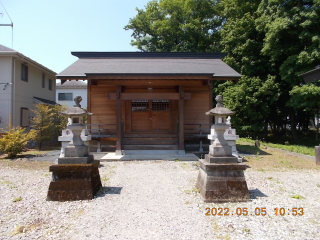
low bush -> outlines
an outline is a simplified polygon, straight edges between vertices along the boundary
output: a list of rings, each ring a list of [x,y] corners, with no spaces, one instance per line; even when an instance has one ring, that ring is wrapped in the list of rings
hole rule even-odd
[[[17,156],[17,154],[22,153],[28,141],[32,136],[32,132],[30,133],[24,133],[26,129],[19,127],[15,128],[12,128],[7,131],[1,129],[5,132],[4,133],[0,139],[0,152],[8,154],[8,158],[13,158]]]

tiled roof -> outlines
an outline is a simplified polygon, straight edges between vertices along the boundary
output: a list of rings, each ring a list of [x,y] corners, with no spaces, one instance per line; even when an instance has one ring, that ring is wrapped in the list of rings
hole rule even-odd
[[[167,75],[201,75],[206,74],[215,77],[224,77],[239,78],[242,76],[221,60],[221,57],[225,56],[225,54],[220,54],[178,53],[152,53],[144,55],[140,52],[134,53],[102,53],[100,54],[95,52],[90,55],[90,52],[78,52],[73,54],[81,58],[58,74],[57,78],[78,77],[86,78],[87,74],[114,75]]]
[[[61,86],[61,82],[56,83],[56,87],[59,88],[87,88],[87,82],[80,80],[78,81],[74,80],[70,80],[72,81],[68,81],[64,82]]]

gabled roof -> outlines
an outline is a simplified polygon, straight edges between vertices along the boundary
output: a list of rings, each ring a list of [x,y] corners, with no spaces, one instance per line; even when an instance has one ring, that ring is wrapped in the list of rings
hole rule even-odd
[[[80,80],[78,81],[74,80],[70,80],[72,81],[67,81],[62,84],[60,83],[62,82],[57,82],[56,84],[56,88],[59,89],[86,89],[87,87],[87,82]]]
[[[39,63],[24,55],[13,49],[12,49],[0,44],[0,56],[12,56],[16,57],[22,61],[24,61],[28,62],[41,69],[47,71],[51,74],[56,75],[56,72],[55,72]]]
[[[74,63],[57,75],[57,78],[72,79],[86,79],[91,76],[207,76],[212,79],[217,78],[239,79],[242,76],[221,60],[221,58],[227,55],[224,53],[192,53],[186,52],[182,53],[174,52],[92,52],[72,52],[73,55],[78,57],[79,59]]]

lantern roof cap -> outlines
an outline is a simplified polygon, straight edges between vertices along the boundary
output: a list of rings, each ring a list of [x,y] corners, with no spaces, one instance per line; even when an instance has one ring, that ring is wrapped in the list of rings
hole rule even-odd
[[[217,102],[216,107],[207,112],[206,111],[206,115],[223,116],[231,115],[235,114],[235,111],[232,111],[227,108],[226,109],[222,103],[223,99],[223,96],[221,95],[217,95],[215,99]]]
[[[60,114],[71,116],[83,116],[87,115],[91,116],[93,114],[82,108],[81,107],[80,103],[82,100],[81,96],[75,96],[74,100],[76,104],[71,108],[70,108]]]

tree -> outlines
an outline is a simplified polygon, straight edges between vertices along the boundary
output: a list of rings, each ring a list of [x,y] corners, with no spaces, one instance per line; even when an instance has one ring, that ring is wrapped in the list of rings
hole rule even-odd
[[[60,135],[62,130],[66,128],[67,124],[67,116],[60,114],[68,108],[66,105],[61,105],[57,104],[53,106],[44,104],[35,104],[35,110],[31,110],[36,116],[31,119],[33,135],[33,139],[37,144],[39,149],[42,149],[44,143],[50,140],[55,139]]]
[[[197,52],[220,51],[220,37],[219,30],[222,24],[222,18],[218,16],[216,8],[217,1],[209,0],[159,0],[161,1],[154,0],[147,3],[145,10],[136,8],[138,14],[129,20],[129,24],[124,27],[125,30],[133,30],[132,37],[135,39],[131,41],[131,45],[136,47],[142,51],[150,51],[159,52],[163,51],[170,52]]]
[[[39,149],[43,149],[43,144],[51,139],[52,139],[52,133],[53,117],[54,113],[53,113],[51,108],[47,105],[42,103],[35,105],[35,110],[30,110],[36,115],[31,120],[33,132],[34,132],[33,139],[37,144]]]
[[[274,77],[269,76],[266,81],[262,81],[257,77],[249,77],[243,76],[237,84],[231,81],[219,85],[218,90],[224,97],[224,103],[226,107],[237,112],[232,118],[232,126],[235,127],[240,135],[245,136],[249,135],[255,137],[265,136],[268,130],[268,126],[270,123],[270,114],[278,101],[279,93],[279,89]]]
[[[221,33],[223,49],[229,53],[225,61],[239,72],[249,77],[259,77],[262,82],[266,82],[269,75],[273,78],[279,89],[273,89],[278,100],[267,117],[265,118],[269,121],[270,127],[276,130],[284,128],[288,122],[288,115],[290,121],[292,133],[296,141],[298,141],[296,130],[297,123],[305,120],[308,115],[300,109],[294,108],[288,103],[291,97],[289,93],[293,87],[302,85],[302,78],[298,75],[313,68],[319,63],[319,33],[318,28],[320,21],[319,6],[320,0],[302,1],[267,0],[246,2],[241,0],[223,0],[220,4],[222,16],[226,18],[226,22]]]
[[[288,1],[280,0],[262,0],[256,13],[260,16],[256,20],[256,27],[259,32],[265,34],[264,43],[261,53],[265,56],[269,56],[272,65],[279,74],[283,80],[290,84],[291,88],[302,83],[302,78],[298,75],[313,68],[320,63],[320,34],[319,30],[320,20],[320,0],[314,0]]]
[[[296,86],[290,91],[290,95],[291,97],[287,104],[289,106],[296,109],[296,110],[301,109],[305,111],[307,111],[314,112],[316,109],[317,117],[318,118],[319,118],[320,98],[320,85],[319,87],[320,82],[319,81],[315,83],[310,83],[300,86]],[[317,122],[316,126],[317,128],[316,137],[316,141],[318,141],[319,124]]]
[[[220,14],[226,19],[221,32],[221,44],[223,47],[223,51],[229,54],[223,59],[227,64],[231,66],[241,74],[252,77],[258,77],[262,80],[266,79],[268,75],[272,74],[269,62],[269,58],[262,55],[261,50],[263,46],[264,33],[258,32],[255,25],[255,21],[257,17],[256,12],[259,6],[260,0],[247,1],[239,0],[224,0],[219,3]]]
[[[68,107],[67,105],[61,105],[57,104],[53,106],[50,106],[51,110],[52,114],[53,112],[52,119],[52,126],[53,138],[56,138],[61,135],[62,130],[65,129],[66,129],[68,121],[68,116],[60,114],[69,108]]]

